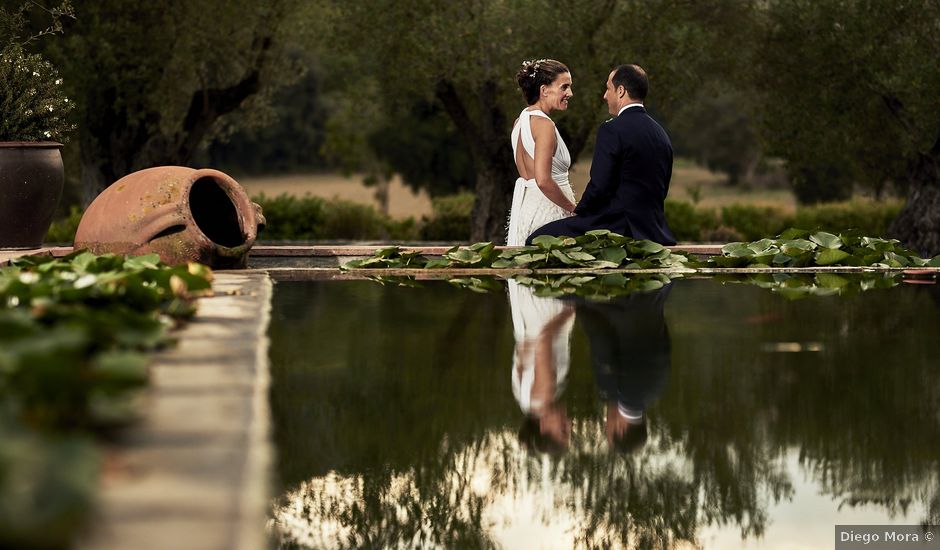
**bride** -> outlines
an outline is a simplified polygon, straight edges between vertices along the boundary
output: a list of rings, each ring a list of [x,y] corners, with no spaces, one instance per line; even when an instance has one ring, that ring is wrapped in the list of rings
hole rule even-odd
[[[548,115],[554,110],[565,110],[573,94],[570,70],[563,64],[550,58],[524,62],[517,76],[517,81],[529,106],[523,110],[514,124],[511,136],[515,162],[520,177],[516,180],[509,220],[507,246],[522,246],[534,230],[548,223],[572,215],[576,203],[568,178],[570,154],[556,127]]]

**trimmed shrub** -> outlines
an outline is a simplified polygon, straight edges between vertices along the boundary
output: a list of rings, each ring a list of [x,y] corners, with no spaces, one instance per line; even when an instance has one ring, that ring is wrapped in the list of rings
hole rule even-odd
[[[294,197],[284,194],[271,198],[261,195],[252,199],[261,205],[266,219],[266,226],[260,236],[260,240],[372,240],[381,239],[412,240],[417,238],[418,232],[415,221],[411,218],[400,221],[393,220],[369,206],[342,200],[328,200],[312,196]]]
[[[799,209],[790,225],[811,231],[824,230],[837,233],[849,229],[859,229],[864,235],[877,236],[885,236],[891,222],[898,214],[903,206],[903,201],[893,201],[882,203],[860,200],[854,200],[846,202],[823,204]]]
[[[699,208],[687,202],[666,200],[665,205],[665,215],[669,226],[678,241],[699,241],[706,238],[702,234],[718,227],[718,218],[713,209]]]
[[[81,208],[74,204],[70,209],[68,216],[53,222],[44,239],[44,243],[71,245],[74,241],[75,234],[83,214]]]
[[[254,198],[263,208],[268,225],[259,237],[263,241],[286,240],[382,240],[411,241],[415,240],[465,242],[469,240],[474,197],[470,191],[433,199],[433,215],[418,222],[412,218],[394,220],[365,205],[341,200],[329,200],[309,196],[297,198],[285,194],[270,198],[263,195]],[[712,208],[699,208],[684,201],[666,201],[665,206],[666,218],[677,240],[685,242],[724,242],[750,240],[776,236],[788,226],[814,231],[821,230],[837,233],[850,229],[857,229],[869,236],[885,236],[890,222],[896,217],[903,205],[903,201],[877,202],[861,200],[799,208],[795,215],[788,215],[777,208],[735,204],[722,208],[720,217]],[[53,223],[44,242],[64,244],[72,243],[82,213],[77,207],[73,207],[68,216]]]
[[[756,240],[761,238],[775,236],[791,225],[789,217],[779,210],[774,208],[739,204],[732,204],[721,209],[721,217],[723,225],[735,230],[746,240]]]
[[[471,231],[471,218],[476,195],[470,192],[462,192],[458,194],[434,198],[432,202],[433,214],[430,219],[424,218],[420,236],[423,240],[438,241],[468,241]]]
[[[262,194],[251,199],[261,205],[266,221],[266,226],[260,236],[265,240],[311,240],[323,238],[321,229],[325,215],[325,201],[319,198],[311,197],[296,198],[285,194],[270,198]]]

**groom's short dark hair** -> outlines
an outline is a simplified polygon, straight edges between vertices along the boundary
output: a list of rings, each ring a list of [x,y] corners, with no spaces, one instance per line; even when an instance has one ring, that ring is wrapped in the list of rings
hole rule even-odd
[[[646,73],[642,68],[634,64],[625,64],[617,67],[614,71],[612,82],[614,89],[622,85],[631,98],[641,101],[645,100],[648,92],[649,85]]]

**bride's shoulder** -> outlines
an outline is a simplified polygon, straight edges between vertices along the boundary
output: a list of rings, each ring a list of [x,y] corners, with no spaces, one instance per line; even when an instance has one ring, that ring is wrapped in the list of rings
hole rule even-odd
[[[554,129],[555,125],[553,121],[546,114],[541,116],[534,116],[530,117],[530,123],[533,129],[539,128]]]

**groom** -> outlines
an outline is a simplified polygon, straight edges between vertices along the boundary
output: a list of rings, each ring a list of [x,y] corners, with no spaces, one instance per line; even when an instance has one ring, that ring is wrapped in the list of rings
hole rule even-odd
[[[567,236],[578,236],[595,229],[606,229],[619,234],[637,239],[646,239],[665,245],[674,245],[676,241],[665,219],[664,206],[672,171],[673,152],[670,140],[663,128],[648,115],[643,105],[648,89],[648,80],[644,69],[632,64],[619,66],[610,73],[604,95],[610,114],[616,117],[601,125],[598,131],[589,182],[581,199],[574,211],[576,215],[549,223],[534,231],[527,239],[527,245],[538,235]]]

